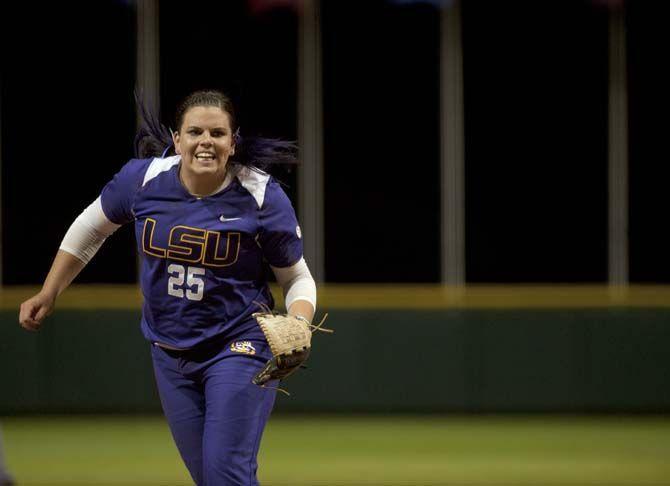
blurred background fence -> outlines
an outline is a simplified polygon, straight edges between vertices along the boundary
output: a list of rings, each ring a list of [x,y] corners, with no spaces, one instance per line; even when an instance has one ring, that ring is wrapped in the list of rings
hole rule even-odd
[[[304,1],[77,1],[41,4],[38,17],[32,4],[11,3],[2,14],[2,310],[0,317],[0,413],[86,411],[158,411],[146,344],[139,334],[136,259],[131,228],[123,228],[108,241],[39,336],[20,331],[17,322],[18,303],[43,279],[67,226],[131,155],[136,118],[132,89],[138,86],[170,126],[176,101],[193,89],[212,87],[229,92],[237,103],[243,133],[298,139],[303,150],[299,168],[276,168],[275,175],[286,184],[305,231],[306,255],[321,288],[320,309],[330,312],[335,336],[317,340],[310,371],[291,380],[295,397],[277,405],[289,411],[670,411],[669,311],[670,279],[666,138],[669,101],[667,71],[660,68],[669,46],[667,3],[647,1]],[[18,36],[16,26],[28,24],[31,30]]]

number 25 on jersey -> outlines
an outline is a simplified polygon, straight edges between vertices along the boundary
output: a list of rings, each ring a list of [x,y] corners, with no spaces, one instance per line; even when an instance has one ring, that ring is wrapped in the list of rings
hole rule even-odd
[[[204,280],[199,277],[205,275],[205,268],[189,266],[187,267],[177,264],[169,264],[167,271],[170,276],[168,280],[168,294],[175,297],[182,298],[186,297],[188,300],[198,301],[202,300],[204,292]]]

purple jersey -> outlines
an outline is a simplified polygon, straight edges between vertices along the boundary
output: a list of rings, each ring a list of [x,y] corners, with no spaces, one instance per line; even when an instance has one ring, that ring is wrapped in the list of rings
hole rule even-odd
[[[247,331],[244,327],[256,326],[251,314],[259,310],[259,303],[273,307],[273,302],[265,276],[265,262],[276,267],[287,267],[297,262],[302,256],[303,248],[295,213],[288,198],[277,182],[268,175],[242,168],[230,184],[218,193],[201,198],[191,195],[182,184],[178,176],[180,155],[168,158],[138,159],[130,160],[102,190],[101,199],[103,211],[112,222],[122,224],[134,221],[138,248],[141,257],[141,288],[144,297],[142,327],[145,337],[152,341],[183,349],[191,347],[214,336]]]

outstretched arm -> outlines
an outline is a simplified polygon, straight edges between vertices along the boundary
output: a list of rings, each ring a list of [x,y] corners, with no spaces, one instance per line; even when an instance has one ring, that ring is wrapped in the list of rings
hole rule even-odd
[[[116,230],[120,225],[113,223],[105,216],[99,198],[85,209],[73,223],[64,238],[58,251],[40,292],[21,304],[19,318],[20,325],[29,331],[37,331],[41,326],[43,320],[53,311],[57,297],[65,290],[95,254],[106,238]]]

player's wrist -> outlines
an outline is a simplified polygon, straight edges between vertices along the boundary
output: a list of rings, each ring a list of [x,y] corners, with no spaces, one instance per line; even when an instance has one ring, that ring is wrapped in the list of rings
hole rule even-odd
[[[39,295],[41,299],[48,301],[55,302],[58,297],[60,293],[57,289],[52,288],[54,287],[43,287],[38,294]]]
[[[311,321],[305,317],[301,315],[297,314],[296,313],[293,317],[307,324],[307,325],[311,325]]]

